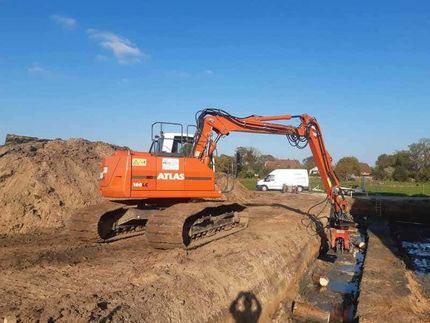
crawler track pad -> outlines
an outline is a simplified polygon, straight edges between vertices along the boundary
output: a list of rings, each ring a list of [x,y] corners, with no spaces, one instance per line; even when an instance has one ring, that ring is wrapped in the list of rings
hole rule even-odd
[[[146,236],[148,241],[153,248],[162,249],[182,248],[187,249],[192,249],[247,228],[248,218],[246,212],[244,212],[245,206],[236,203],[226,204],[219,202],[198,202],[196,203],[180,203],[166,209],[150,217],[146,227]]]

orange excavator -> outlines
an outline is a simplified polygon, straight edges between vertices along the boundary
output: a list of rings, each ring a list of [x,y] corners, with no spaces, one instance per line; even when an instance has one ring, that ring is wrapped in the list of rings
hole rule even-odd
[[[339,239],[348,240],[341,234],[347,231],[351,221],[347,202],[344,197],[340,186],[340,182],[333,169],[331,156],[326,149],[319,124],[315,118],[306,114],[298,115],[258,116],[237,117],[219,109],[205,109],[196,113],[196,130],[194,136],[185,134],[181,125],[181,132],[175,136],[167,136],[162,130],[159,136],[154,136],[150,152],[116,151],[102,162],[100,192],[108,201],[99,205],[82,210],[71,217],[71,231],[87,239],[96,239],[104,241],[114,240],[121,233],[144,229],[149,243],[153,248],[193,248],[241,230],[247,226],[246,206],[238,203],[230,203],[220,200],[222,193],[216,185],[213,158],[219,139],[233,132],[241,132],[262,134],[285,135],[292,146],[303,148],[309,145],[320,174],[327,198],[331,205],[330,226],[335,232],[341,232],[331,243],[334,248]],[[296,119],[301,123],[297,126],[285,125],[276,121],[286,121]],[[154,123],[151,130],[154,134],[154,126],[161,125],[161,131],[166,123]]]

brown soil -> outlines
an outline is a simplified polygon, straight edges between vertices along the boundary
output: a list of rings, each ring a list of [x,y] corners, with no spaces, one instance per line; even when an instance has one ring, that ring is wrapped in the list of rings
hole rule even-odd
[[[253,321],[257,318],[268,319],[275,310],[280,301],[293,296],[299,280],[307,265],[312,262],[318,252],[321,238],[313,232],[311,223],[305,212],[312,205],[321,200],[321,196],[308,194],[252,193],[237,183],[231,192],[225,194],[225,199],[244,203],[253,202],[248,208],[250,219],[247,229],[191,251],[179,249],[164,251],[151,249],[143,232],[109,243],[83,242],[73,238],[62,228],[72,211],[101,201],[97,188],[98,166],[100,159],[110,154],[116,147],[108,144],[80,139],[60,140],[43,140],[29,137],[9,136],[6,145],[0,147],[0,190],[2,217],[0,244],[0,317],[22,321],[78,322],[85,321],[174,321],[191,322],[235,320]],[[253,306],[247,310],[246,305],[250,300]]]
[[[316,257],[320,244],[320,238],[307,227],[307,217],[303,214],[309,206],[319,201],[321,196],[303,194],[260,193],[252,202],[260,206],[248,207],[250,221],[247,229],[189,252],[181,249],[161,251],[150,248],[143,234],[109,244],[85,243],[77,241],[56,231],[38,235],[24,234],[1,239],[0,270],[0,315],[14,317],[26,322],[38,320],[45,321],[172,321],[193,322],[230,320],[235,317],[254,319],[259,317],[269,319],[279,303],[273,302],[295,294],[295,287],[306,267]],[[243,313],[243,302],[250,298],[258,306]]]
[[[255,192],[250,191],[245,187],[237,180],[236,180],[229,175],[224,173],[216,173],[216,183],[217,187],[223,194],[223,198],[228,201],[232,201],[237,202],[246,201],[251,199],[255,196]]]
[[[97,186],[100,160],[109,155],[118,147],[100,142],[91,142],[83,139],[55,140],[46,140],[37,138],[8,135],[6,139],[6,144],[0,147],[0,204],[2,223],[0,227],[0,234],[22,233],[31,232],[37,229],[56,228],[62,227],[70,212],[87,205],[98,203],[101,199]]]
[[[322,239],[313,231],[314,225],[305,213],[310,207],[324,198],[324,194],[283,194],[275,192],[250,192],[237,182],[231,192],[225,193],[225,200],[248,204],[249,228],[191,251],[179,249],[163,251],[150,248],[144,233],[105,244],[84,242],[72,238],[62,227],[72,211],[101,201],[97,188],[98,166],[100,159],[111,154],[116,147],[108,144],[80,139],[60,140],[46,140],[28,137],[8,136],[6,145],[0,147],[0,204],[2,224],[0,231],[0,318],[17,319],[21,321],[79,322],[96,321],[177,321],[181,322],[226,321],[255,322],[258,318],[269,321],[280,302],[288,304],[297,293],[299,282],[306,268],[315,259]],[[369,252],[366,260],[359,306],[360,321],[424,321],[428,316],[429,301],[421,295],[418,285],[399,259],[375,236],[370,233]],[[285,321],[289,319],[288,306],[283,306],[281,313],[274,321]],[[323,204],[311,211],[318,215]],[[321,216],[329,215],[327,207]]]

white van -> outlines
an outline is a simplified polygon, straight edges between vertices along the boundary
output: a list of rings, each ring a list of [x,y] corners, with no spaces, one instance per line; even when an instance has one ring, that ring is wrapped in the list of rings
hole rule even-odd
[[[282,190],[284,185],[291,186],[296,186],[299,191],[308,190],[309,186],[309,180],[308,173],[306,169],[275,169],[270,173],[263,179],[258,181],[256,186],[258,190],[266,191],[269,190]]]

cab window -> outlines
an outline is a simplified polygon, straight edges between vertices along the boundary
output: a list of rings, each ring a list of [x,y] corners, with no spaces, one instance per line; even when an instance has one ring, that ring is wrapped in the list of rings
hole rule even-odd
[[[178,136],[173,137],[175,138],[170,138],[160,137],[153,141],[152,146],[151,144],[150,152],[158,155],[169,156],[187,156],[191,153],[193,142],[193,138],[189,138]]]
[[[269,182],[274,181],[274,177],[276,176],[272,175],[267,175],[264,180],[265,182]]]

